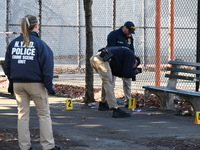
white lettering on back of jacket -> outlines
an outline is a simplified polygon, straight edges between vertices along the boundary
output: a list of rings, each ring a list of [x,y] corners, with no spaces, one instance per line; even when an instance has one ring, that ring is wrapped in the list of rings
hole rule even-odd
[[[12,59],[16,59],[18,60],[18,64],[25,64],[26,62],[26,60],[34,60],[35,52],[34,42],[30,41],[30,43],[28,47],[26,47],[23,41],[16,41],[13,48],[12,49]]]

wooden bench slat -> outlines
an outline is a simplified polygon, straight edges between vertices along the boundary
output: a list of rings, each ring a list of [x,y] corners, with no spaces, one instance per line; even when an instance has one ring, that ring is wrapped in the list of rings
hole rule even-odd
[[[166,87],[160,86],[162,87],[148,86],[144,86],[142,87],[146,89],[150,89],[157,90],[167,92],[175,94],[190,95],[200,97],[200,92],[192,91],[185,90],[177,89]]]
[[[179,61],[169,61],[169,64],[182,65],[189,66],[200,67],[200,63],[187,62]]]
[[[200,74],[200,70],[195,70],[187,69],[172,67],[167,67],[167,71],[181,72],[188,73],[196,74]]]
[[[165,77],[175,79],[189,80],[192,81],[200,81],[200,77],[193,77],[187,76],[175,75],[169,74],[165,74]]]

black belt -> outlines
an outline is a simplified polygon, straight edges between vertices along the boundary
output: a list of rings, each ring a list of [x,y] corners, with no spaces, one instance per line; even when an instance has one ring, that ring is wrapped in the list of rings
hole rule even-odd
[[[102,57],[104,61],[109,61],[113,55],[109,49],[102,49],[98,51],[101,52],[100,55],[101,59]]]

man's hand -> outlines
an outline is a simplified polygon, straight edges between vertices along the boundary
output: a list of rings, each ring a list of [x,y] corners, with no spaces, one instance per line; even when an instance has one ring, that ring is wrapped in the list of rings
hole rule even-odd
[[[138,63],[138,61],[136,59],[132,69],[135,69],[137,67]]]
[[[53,88],[49,91],[48,91],[50,95],[55,95],[56,93],[54,89]]]

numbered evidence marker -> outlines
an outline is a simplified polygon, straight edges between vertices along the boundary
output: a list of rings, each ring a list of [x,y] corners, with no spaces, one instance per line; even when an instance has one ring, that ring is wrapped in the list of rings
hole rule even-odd
[[[200,124],[200,111],[196,111],[195,119],[194,123],[196,124]]]
[[[66,109],[69,110],[73,109],[73,104],[72,99],[66,99]]]
[[[128,109],[132,109],[136,108],[136,98],[130,98],[128,102]]]

